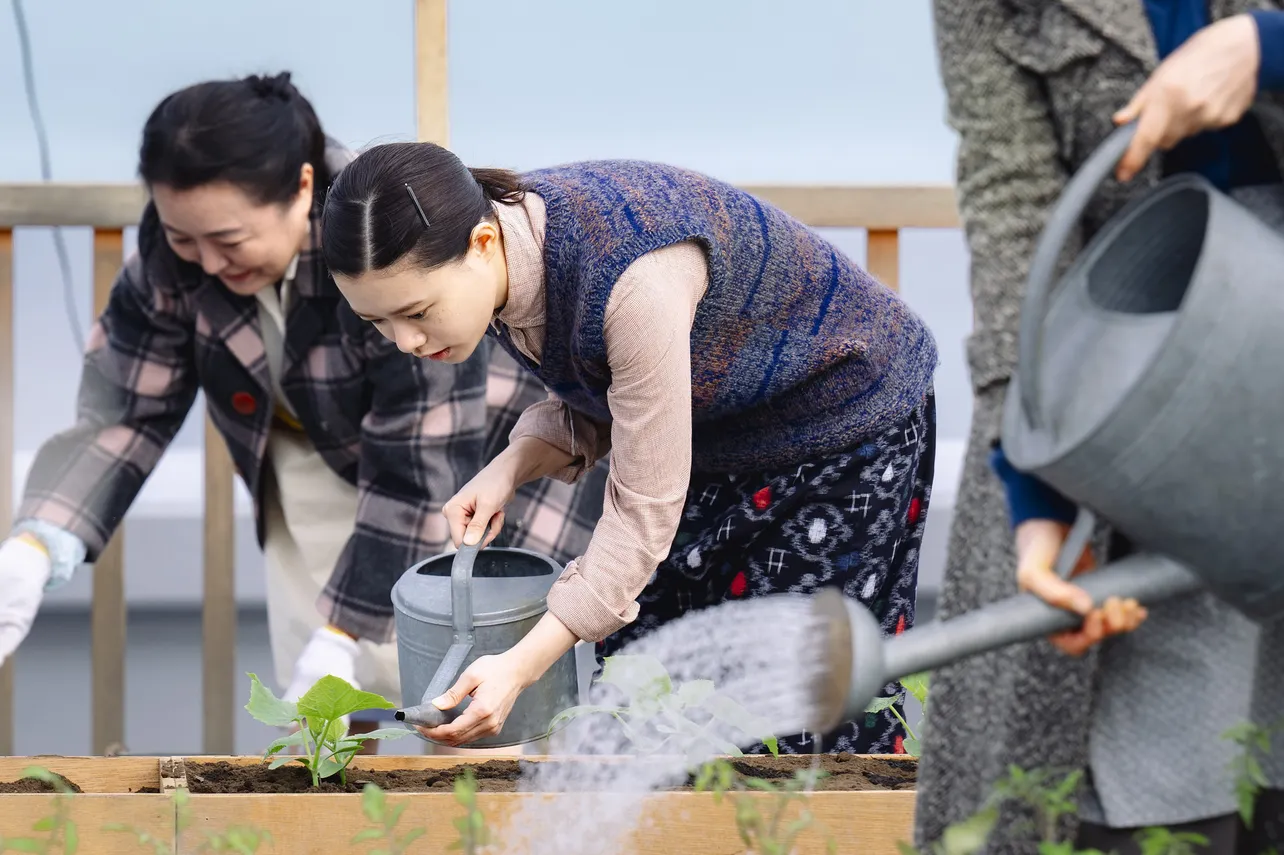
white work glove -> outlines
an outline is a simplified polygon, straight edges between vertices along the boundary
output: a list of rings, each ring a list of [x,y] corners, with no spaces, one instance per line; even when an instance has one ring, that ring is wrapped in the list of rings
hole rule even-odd
[[[22,535],[6,538],[0,546],[0,664],[10,657],[29,632],[43,597],[43,593],[52,571],[51,561],[46,551],[28,541]]]
[[[324,626],[315,630],[295,665],[291,683],[283,699],[294,702],[299,700],[318,680],[327,675],[333,675],[346,681],[357,689],[361,688],[355,678],[355,659],[359,651],[357,640]],[[351,724],[345,715],[343,725],[347,728]]]

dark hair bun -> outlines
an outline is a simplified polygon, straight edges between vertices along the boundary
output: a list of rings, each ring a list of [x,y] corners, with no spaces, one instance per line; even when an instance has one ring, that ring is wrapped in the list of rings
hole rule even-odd
[[[251,90],[261,98],[269,98],[274,97],[287,102],[296,90],[292,84],[290,72],[286,71],[271,77],[252,75],[246,78],[246,82],[250,85]]]

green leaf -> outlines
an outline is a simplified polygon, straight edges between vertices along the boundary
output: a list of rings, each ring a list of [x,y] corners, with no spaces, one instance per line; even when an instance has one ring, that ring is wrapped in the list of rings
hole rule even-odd
[[[323,779],[327,778],[337,773],[346,767],[352,758],[352,754],[345,754],[341,755],[330,755],[323,758],[320,763],[317,770],[319,777]]]
[[[395,707],[392,703],[380,695],[355,689],[350,683],[333,675],[326,675],[317,681],[298,701],[298,711],[300,715],[327,720],[334,720],[358,711],[369,709],[390,709]]]
[[[78,832],[75,823],[70,820],[66,820],[63,827],[63,842],[64,855],[75,855],[78,849],[79,841]]]
[[[926,705],[929,685],[929,672],[919,672],[919,673],[907,676],[900,681],[901,685],[918,701],[920,705]]]
[[[308,767],[310,758],[300,755],[281,755],[274,758],[267,768],[271,769],[275,769],[292,762],[299,762]]]
[[[669,694],[673,691],[671,679],[664,665],[658,658],[643,654],[623,654],[605,658],[603,670],[599,682],[616,686],[630,698],[632,705],[640,700]]]
[[[298,730],[286,736],[273,741],[265,750],[264,755],[265,759],[287,748],[299,746],[300,747],[307,744],[307,736],[303,730]]]
[[[1043,841],[1038,844],[1037,849],[1039,855],[1076,855],[1076,851],[1072,841]]]
[[[409,831],[399,839],[398,843],[403,849],[407,849],[411,843],[426,834],[426,828],[414,828]]]
[[[865,712],[876,713],[884,711],[895,705],[899,699],[899,695],[890,697],[880,697],[876,698],[865,708]]]
[[[388,728],[382,728],[366,733],[354,733],[345,737],[345,741],[350,740],[358,742],[371,739],[380,740],[397,739],[410,735],[411,731],[405,728],[399,727],[390,727]]]
[[[983,847],[998,818],[998,810],[992,807],[975,814],[968,819],[948,826],[942,834],[941,842],[944,855],[972,855]]]
[[[44,848],[43,841],[32,838],[4,838],[3,843],[6,850],[17,852],[30,853],[41,853]]]
[[[28,766],[23,771],[22,778],[34,778],[52,786],[58,793],[69,795],[74,792],[66,780],[60,775],[46,768],[39,766]]]
[[[765,719],[750,712],[735,700],[725,694],[715,693],[704,700],[701,707],[718,720],[741,731],[747,736],[761,739],[772,738],[770,722]]]
[[[381,839],[386,835],[382,828],[371,828],[361,831],[352,838],[351,843],[358,844]]]
[[[676,692],[676,698],[682,706],[693,705],[698,705],[715,692],[715,686],[712,680],[691,680],[680,685]]]
[[[35,822],[32,827],[32,830],[38,832],[48,832],[53,830],[55,820],[51,815],[40,819]]]
[[[898,839],[896,846],[900,855],[921,855],[918,849],[906,842]]]
[[[372,822],[381,823],[385,817],[386,798],[384,791],[374,783],[368,783],[363,787],[362,796],[362,806],[365,814]]]
[[[250,698],[245,708],[255,719],[270,726],[285,727],[295,722],[300,717],[296,704],[277,698],[259,679],[253,672],[247,674],[251,681],[251,689]]]
[[[916,737],[906,737],[903,741],[902,745],[907,755],[915,757],[920,756],[921,748],[920,740]]]
[[[551,732],[563,723],[584,715],[598,713],[616,715],[626,712],[622,708],[596,705],[577,705],[561,711],[551,720],[547,730]]]

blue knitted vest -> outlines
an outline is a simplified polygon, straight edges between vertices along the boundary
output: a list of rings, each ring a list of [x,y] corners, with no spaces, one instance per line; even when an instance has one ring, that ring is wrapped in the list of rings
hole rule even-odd
[[[606,303],[619,276],[638,256],[675,242],[695,240],[707,250],[709,286],[697,309],[690,338],[692,367],[692,464],[695,471],[734,472],[789,466],[851,448],[907,416],[929,389],[937,362],[936,343],[923,322],[902,300],[798,220],[726,183],[680,168],[645,162],[608,161],[571,164],[524,174],[524,185],[543,199],[548,210],[545,237],[546,335],[539,365],[523,357],[502,327],[497,337],[508,352],[570,406],[601,422],[611,420],[606,395],[611,380],[603,332]]]

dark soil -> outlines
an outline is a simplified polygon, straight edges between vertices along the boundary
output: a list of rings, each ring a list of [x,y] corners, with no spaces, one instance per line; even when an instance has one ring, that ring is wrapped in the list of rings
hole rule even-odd
[[[451,793],[454,779],[466,765],[472,768],[481,792],[516,792],[522,771],[530,763],[516,760],[492,760],[434,770],[398,771],[370,771],[350,768],[346,786],[335,776],[313,789],[309,772],[301,765],[291,764],[273,770],[264,765],[239,766],[221,762],[185,764],[189,790],[195,794],[282,793],[359,793],[366,782],[373,783],[386,791]],[[917,781],[915,760],[889,761],[851,754],[826,755],[820,756],[820,767],[828,775],[817,782],[816,791],[855,791],[912,789]],[[793,778],[795,771],[810,768],[815,758],[809,755],[775,757],[751,756],[732,760],[732,764],[740,774],[780,782]],[[573,761],[542,761],[544,765],[566,762],[582,765],[593,761],[585,759]],[[671,788],[679,791],[692,789],[690,781],[686,786]]]
[[[54,786],[36,778],[26,778],[12,782],[0,782],[0,794],[40,794],[57,792]],[[78,793],[82,792],[80,787],[64,777],[62,779],[72,791]]]

